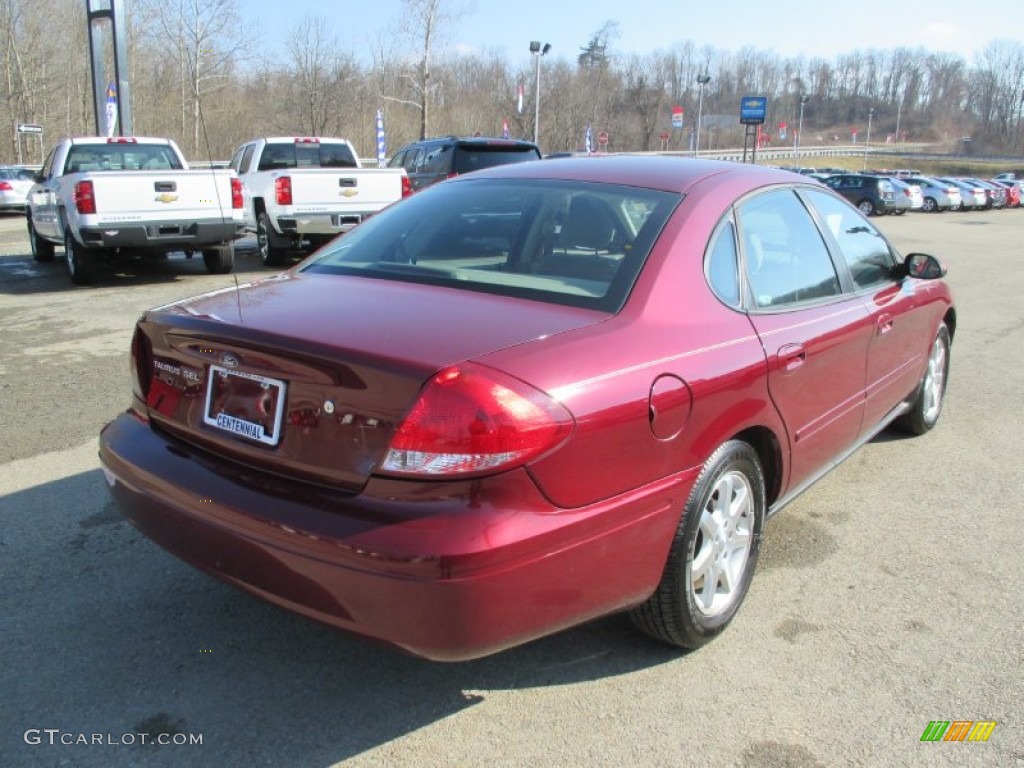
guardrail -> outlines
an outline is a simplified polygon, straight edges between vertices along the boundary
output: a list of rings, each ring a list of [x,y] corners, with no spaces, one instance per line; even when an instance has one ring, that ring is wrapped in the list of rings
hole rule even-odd
[[[787,161],[791,164],[809,165],[806,160],[810,158],[843,157],[883,154],[892,154],[898,150],[899,154],[917,154],[931,145],[925,144],[907,144],[893,145],[889,144],[869,145],[866,150],[864,145],[849,144],[841,145],[801,146],[796,153],[793,147],[770,147],[758,149],[756,155],[759,160]],[[706,159],[737,161],[743,161],[744,152],[742,148],[700,150],[695,157]],[[688,151],[655,151],[646,153],[629,153],[633,154],[651,154],[673,156],[693,157],[695,153]],[[748,148],[746,154],[749,159],[752,155],[752,150]]]

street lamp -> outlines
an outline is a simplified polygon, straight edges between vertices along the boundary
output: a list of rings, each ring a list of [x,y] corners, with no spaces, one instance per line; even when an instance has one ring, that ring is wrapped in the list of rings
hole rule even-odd
[[[800,143],[802,138],[802,124],[805,104],[809,101],[809,96],[805,95],[800,95],[799,100],[800,108],[799,112],[798,129],[794,139],[794,158],[799,156]]]
[[[869,108],[868,117],[867,132],[864,150],[864,157],[862,169],[866,169],[871,133],[872,119],[874,111],[874,108]]]
[[[539,144],[539,110],[540,88],[540,61],[542,56],[549,52],[551,46],[548,42],[542,45],[540,41],[531,41],[529,47],[530,52],[536,57],[535,92],[535,110],[534,133],[533,137],[534,143]]]
[[[704,88],[711,80],[710,76],[705,69],[705,72],[697,76],[696,80],[699,85],[699,99],[694,151],[694,156],[697,156],[699,149],[700,134],[702,114],[702,109]]]

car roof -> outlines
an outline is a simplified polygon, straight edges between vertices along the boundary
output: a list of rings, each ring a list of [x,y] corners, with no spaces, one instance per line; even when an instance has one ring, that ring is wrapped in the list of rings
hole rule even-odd
[[[807,177],[787,171],[744,163],[665,156],[611,155],[599,157],[552,158],[541,163],[530,162],[503,165],[472,172],[466,179],[503,178],[551,179],[557,180],[587,181],[645,187],[679,193],[683,193],[702,180],[719,175],[731,175],[738,178],[745,177],[752,187],[762,185],[808,182]],[[449,181],[458,183],[459,179]]]

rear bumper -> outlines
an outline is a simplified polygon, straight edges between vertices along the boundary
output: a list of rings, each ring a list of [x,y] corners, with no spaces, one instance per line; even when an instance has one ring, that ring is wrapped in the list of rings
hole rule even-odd
[[[242,221],[200,220],[184,220],[145,221],[122,224],[98,225],[81,227],[79,232],[84,246],[99,248],[149,248],[169,250],[190,247],[195,249],[231,242],[244,234]]]
[[[281,234],[294,236],[311,235],[336,235],[350,230],[366,219],[373,215],[372,211],[351,213],[293,214],[279,216],[276,220],[277,227]]]
[[[100,456],[112,495],[130,522],[158,544],[201,570],[300,614],[434,660],[454,661],[481,657],[593,618],[640,604],[655,590],[694,473],[664,480],[646,488],[581,509],[565,510],[550,506],[524,469],[477,481],[428,484],[373,478],[358,495],[322,489],[237,467],[167,437],[127,413],[108,425],[100,436]]]

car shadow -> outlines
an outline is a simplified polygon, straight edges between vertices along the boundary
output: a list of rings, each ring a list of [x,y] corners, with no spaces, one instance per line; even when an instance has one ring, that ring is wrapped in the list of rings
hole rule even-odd
[[[16,295],[53,293],[176,283],[185,284],[193,278],[208,275],[201,255],[196,254],[191,258],[178,251],[164,258],[120,258],[99,267],[96,282],[87,286],[75,286],[68,276],[62,249],[58,249],[53,261],[42,263],[34,261],[31,255],[0,257],[0,294]],[[254,246],[236,245],[236,254],[233,274],[250,277],[266,276],[282,270],[271,270],[260,264]],[[230,274],[213,276],[231,280]],[[204,289],[197,287],[197,293]]]
[[[684,653],[642,637],[623,616],[609,617],[481,660],[452,664],[431,663],[348,635],[291,614],[205,576],[167,554],[131,527],[109,500],[101,471],[91,470],[0,497],[5,527],[0,544],[7,576],[2,586],[9,662],[0,670],[0,686],[14,706],[0,708],[0,730],[12,736],[0,750],[1,764],[108,766],[151,764],[198,765],[232,764],[323,765],[337,763],[485,702],[495,692],[598,680],[687,659]],[[203,745],[184,748],[141,746],[104,748],[25,744],[21,734],[32,728],[58,728],[69,733],[161,733],[202,735]]]

